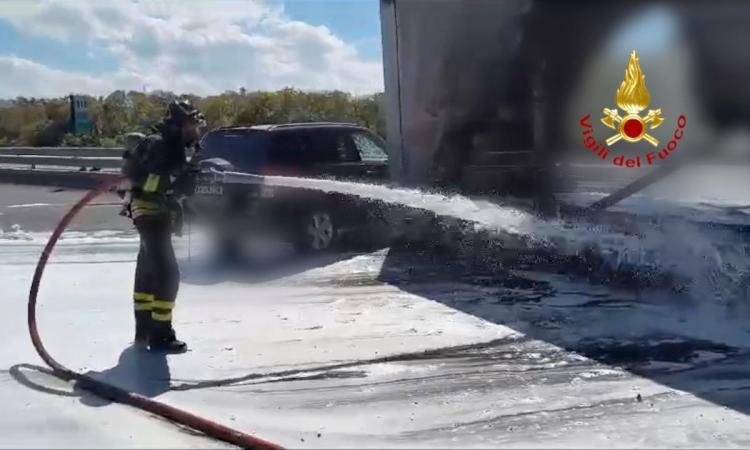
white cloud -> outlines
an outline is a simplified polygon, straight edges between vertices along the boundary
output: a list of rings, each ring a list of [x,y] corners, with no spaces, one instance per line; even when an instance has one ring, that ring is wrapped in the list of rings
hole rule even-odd
[[[225,1],[131,1],[105,2],[90,0],[51,0],[35,3],[35,8],[11,0],[0,4],[0,16],[26,32],[44,35],[68,42],[73,52],[90,45],[107,49],[121,62],[118,72],[94,76],[54,70],[30,61],[7,57],[0,59],[0,67],[10,67],[11,71],[0,70],[0,97],[18,95],[35,96],[67,94],[75,86],[89,87],[93,93],[102,94],[115,89],[140,89],[144,84],[149,88],[206,95],[244,86],[248,89],[276,89],[287,86],[313,90],[338,89],[358,93],[367,93],[382,90],[382,67],[379,61],[367,61],[359,55],[354,46],[343,41],[326,28],[290,20],[279,4],[261,0]]]
[[[70,73],[52,69],[28,60],[11,56],[0,56],[0,98],[12,98],[20,95],[28,97],[45,97],[62,96],[72,92],[90,92],[95,93],[106,92],[113,84],[107,81],[83,74]]]

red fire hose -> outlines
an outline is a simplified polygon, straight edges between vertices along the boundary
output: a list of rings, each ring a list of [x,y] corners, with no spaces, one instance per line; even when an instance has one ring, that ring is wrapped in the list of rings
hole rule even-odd
[[[47,262],[58,239],[71,221],[83,207],[96,197],[115,186],[123,179],[115,178],[103,182],[100,186],[90,191],[67,212],[54,230],[43,251],[36,268],[30,289],[28,307],[28,323],[31,340],[38,354],[51,369],[57,377],[67,381],[75,380],[83,388],[98,396],[117,402],[133,406],[201,432],[210,437],[245,448],[262,449],[282,449],[278,445],[225,426],[207,419],[138,394],[92,378],[86,375],[74,372],[58,362],[46,351],[37,329],[36,316],[37,296],[42,276]]]

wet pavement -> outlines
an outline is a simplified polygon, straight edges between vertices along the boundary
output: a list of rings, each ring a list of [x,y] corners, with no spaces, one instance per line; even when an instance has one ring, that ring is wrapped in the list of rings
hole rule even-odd
[[[84,195],[86,191],[42,186],[35,186],[8,184],[0,184],[0,230],[10,231],[17,224],[22,230],[34,232],[51,230],[68,210]],[[123,230],[132,227],[130,221],[118,215],[119,209],[119,198],[113,194],[105,194],[94,200],[92,206],[85,208],[71,225],[69,229],[82,231],[105,230]]]

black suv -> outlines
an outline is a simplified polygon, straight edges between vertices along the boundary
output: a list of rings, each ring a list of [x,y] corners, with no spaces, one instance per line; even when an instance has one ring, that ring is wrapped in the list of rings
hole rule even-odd
[[[302,123],[293,124],[219,128],[206,134],[202,140],[199,161],[200,167],[264,175],[276,175],[360,181],[386,181],[388,177],[388,160],[382,138],[360,126],[338,123]],[[236,242],[243,234],[259,228],[283,233],[282,238],[304,251],[321,251],[329,249],[336,241],[339,234],[363,225],[368,221],[369,207],[351,196],[316,191],[253,185],[214,185],[198,184],[194,202],[219,210],[219,221],[224,248],[236,248]]]

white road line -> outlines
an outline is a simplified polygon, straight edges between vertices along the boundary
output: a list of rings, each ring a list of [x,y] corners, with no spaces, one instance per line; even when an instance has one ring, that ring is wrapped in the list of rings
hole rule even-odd
[[[61,206],[72,206],[72,203],[34,203],[30,204],[21,204],[9,205],[5,207],[9,209],[14,208],[28,208],[50,206],[56,207]],[[121,203],[113,202],[102,202],[98,203],[92,203],[87,206],[107,206],[118,205]]]

